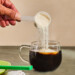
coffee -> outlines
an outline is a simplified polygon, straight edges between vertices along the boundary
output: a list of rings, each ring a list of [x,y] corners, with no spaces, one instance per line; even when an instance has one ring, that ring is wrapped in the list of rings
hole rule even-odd
[[[47,71],[52,71],[56,69],[60,64],[62,59],[62,55],[61,51],[57,52],[42,52],[34,51],[30,51],[30,55],[29,56],[30,60],[30,64],[33,65],[33,68],[38,71],[44,71],[42,72]]]

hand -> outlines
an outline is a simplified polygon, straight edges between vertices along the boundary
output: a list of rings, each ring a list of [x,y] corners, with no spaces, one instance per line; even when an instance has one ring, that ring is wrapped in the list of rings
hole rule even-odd
[[[12,4],[10,0],[0,0],[0,26],[5,27],[9,25],[9,24],[14,25],[16,24],[16,21],[20,21],[20,15],[18,11],[13,4],[13,2]]]

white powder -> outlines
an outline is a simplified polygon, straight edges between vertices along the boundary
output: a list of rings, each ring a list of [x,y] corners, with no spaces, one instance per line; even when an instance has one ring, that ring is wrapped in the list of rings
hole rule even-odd
[[[24,75],[26,74],[22,71],[10,71],[5,75]]]
[[[48,49],[48,36],[49,36],[48,32],[48,28],[51,21],[51,19],[49,15],[47,14],[49,13],[43,12],[39,12],[35,17],[35,21],[39,31],[40,37],[41,45],[44,49]]]

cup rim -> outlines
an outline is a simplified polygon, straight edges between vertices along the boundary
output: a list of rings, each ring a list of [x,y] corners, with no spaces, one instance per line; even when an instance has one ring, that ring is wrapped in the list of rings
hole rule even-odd
[[[53,49],[54,47],[57,48],[57,51],[61,51],[60,44],[60,42],[52,40],[49,40],[50,43],[55,43],[53,44],[49,44],[49,48],[48,46],[49,50],[52,46]],[[41,48],[41,46],[39,46],[40,44],[39,42],[41,41],[35,41],[30,44],[33,46],[34,48],[34,46]],[[38,45],[38,46],[37,46],[37,45]]]
[[[52,40],[49,40],[49,43],[55,43],[60,45],[60,42]],[[35,41],[31,42],[31,44],[34,43],[39,43],[41,41]]]

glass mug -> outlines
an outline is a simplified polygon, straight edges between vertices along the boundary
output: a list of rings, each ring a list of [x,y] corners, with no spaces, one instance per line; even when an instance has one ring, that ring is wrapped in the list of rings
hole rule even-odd
[[[28,46],[24,45],[20,47],[19,57],[20,55],[20,57],[23,61],[28,63],[28,61],[27,61],[21,56],[21,52],[24,47],[26,48],[30,48],[29,55],[29,62],[32,66],[33,65],[34,70],[39,71],[43,71],[41,72],[45,71],[43,72],[48,71],[52,71],[56,69],[61,63],[62,57],[62,53],[60,49],[60,43],[58,42],[53,41],[49,41],[49,44],[48,51],[44,50],[46,51],[40,50],[42,49],[42,45],[41,47],[40,42],[36,41],[34,42],[33,43],[32,41],[31,46]],[[49,52],[49,50],[50,50],[50,51]]]

